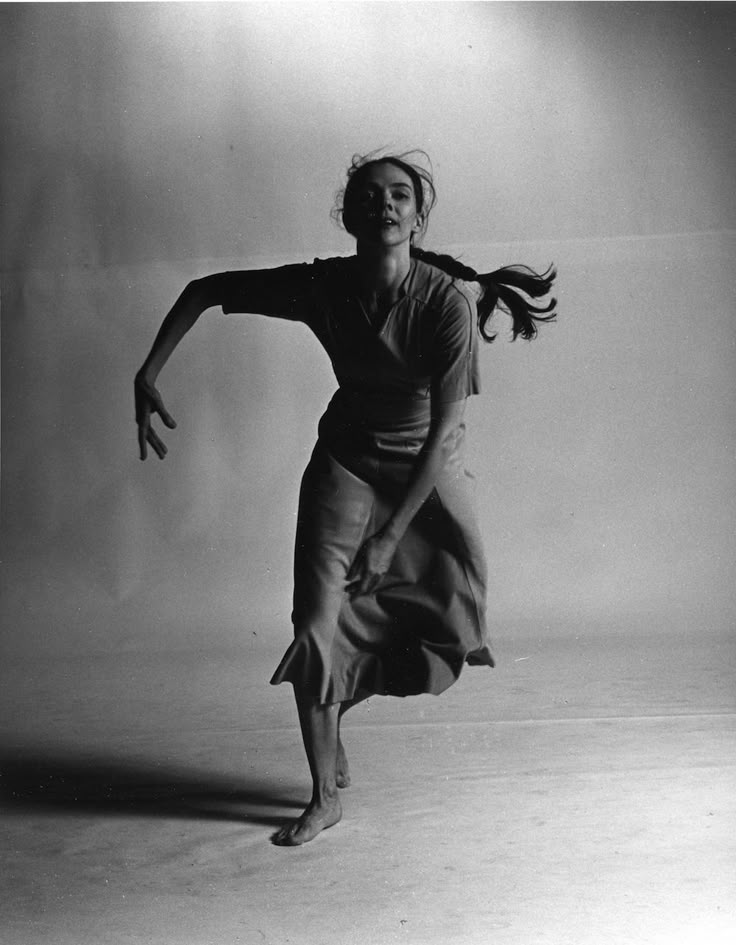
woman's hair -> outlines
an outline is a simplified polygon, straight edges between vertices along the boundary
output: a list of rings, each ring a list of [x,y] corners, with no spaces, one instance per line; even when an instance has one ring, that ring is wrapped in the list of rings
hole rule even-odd
[[[506,266],[485,274],[480,273],[451,256],[427,251],[412,246],[411,252],[412,256],[440,269],[454,278],[479,283],[483,290],[477,304],[479,332],[486,342],[495,341],[496,335],[488,330],[487,324],[497,307],[512,317],[512,341],[519,335],[526,340],[532,340],[538,333],[537,323],[554,321],[556,317],[555,307],[558,301],[553,297],[545,307],[535,305],[526,298],[538,299],[548,294],[556,277],[556,268],[552,265],[542,274],[524,265]]]
[[[480,273],[451,256],[421,249],[412,242],[411,255],[457,279],[480,284],[483,290],[477,305],[479,334],[488,342],[495,340],[496,335],[488,330],[487,324],[497,307],[512,317],[512,340],[519,336],[530,341],[538,334],[537,324],[556,320],[556,299],[552,298],[546,306],[535,305],[529,299],[540,299],[549,293],[557,274],[553,264],[541,274],[524,265],[506,266],[488,273]],[[430,159],[424,151],[414,150],[397,155],[374,152],[365,156],[354,155],[347,173],[347,182],[339,193],[333,216],[351,233],[350,207],[366,171],[375,165],[389,163],[401,169],[412,181],[417,209],[423,216],[420,237],[426,230],[429,215],[437,200]],[[409,159],[418,155],[426,166]]]

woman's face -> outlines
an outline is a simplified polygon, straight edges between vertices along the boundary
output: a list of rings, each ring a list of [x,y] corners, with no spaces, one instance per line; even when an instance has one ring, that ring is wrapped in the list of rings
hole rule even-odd
[[[413,235],[422,229],[422,217],[417,208],[416,197],[411,177],[400,168],[390,163],[378,163],[361,172],[361,177],[351,196],[349,211],[349,230],[360,242],[388,246],[392,246],[411,241]]]

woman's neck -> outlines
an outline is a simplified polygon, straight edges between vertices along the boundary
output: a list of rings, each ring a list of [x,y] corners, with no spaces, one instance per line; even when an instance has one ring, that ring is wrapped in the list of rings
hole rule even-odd
[[[408,274],[411,264],[410,243],[403,243],[396,246],[382,247],[366,246],[359,242],[357,248],[357,257],[363,294],[370,299],[395,301],[398,296],[398,290]]]

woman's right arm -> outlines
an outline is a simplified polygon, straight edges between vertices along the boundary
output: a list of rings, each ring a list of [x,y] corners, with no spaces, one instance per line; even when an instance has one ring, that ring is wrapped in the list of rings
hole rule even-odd
[[[206,278],[188,284],[163,321],[148,355],[135,377],[135,411],[141,460],[146,460],[149,444],[161,460],[166,456],[167,448],[151,425],[151,415],[157,413],[166,427],[174,429],[176,424],[164,405],[160,394],[155,385],[159,373],[183,337],[206,309],[217,303],[217,299],[213,296],[213,281]]]
[[[214,306],[222,306],[224,312],[249,312],[296,320],[303,318],[305,299],[308,295],[313,275],[313,267],[308,264],[293,264],[272,269],[217,273],[195,280],[188,284],[165,318],[157,334],[150,352],[135,377],[135,402],[140,458],[146,460],[149,445],[162,460],[168,449],[151,425],[152,414],[158,414],[165,426],[174,430],[176,423],[166,409],[156,385],[158,375],[181,340],[205,310]]]

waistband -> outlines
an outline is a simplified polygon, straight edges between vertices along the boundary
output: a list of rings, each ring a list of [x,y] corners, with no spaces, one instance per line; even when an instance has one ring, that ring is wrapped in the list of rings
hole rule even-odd
[[[355,391],[341,388],[334,395],[323,418],[328,424],[376,434],[425,437],[431,420],[431,410],[429,397]]]

